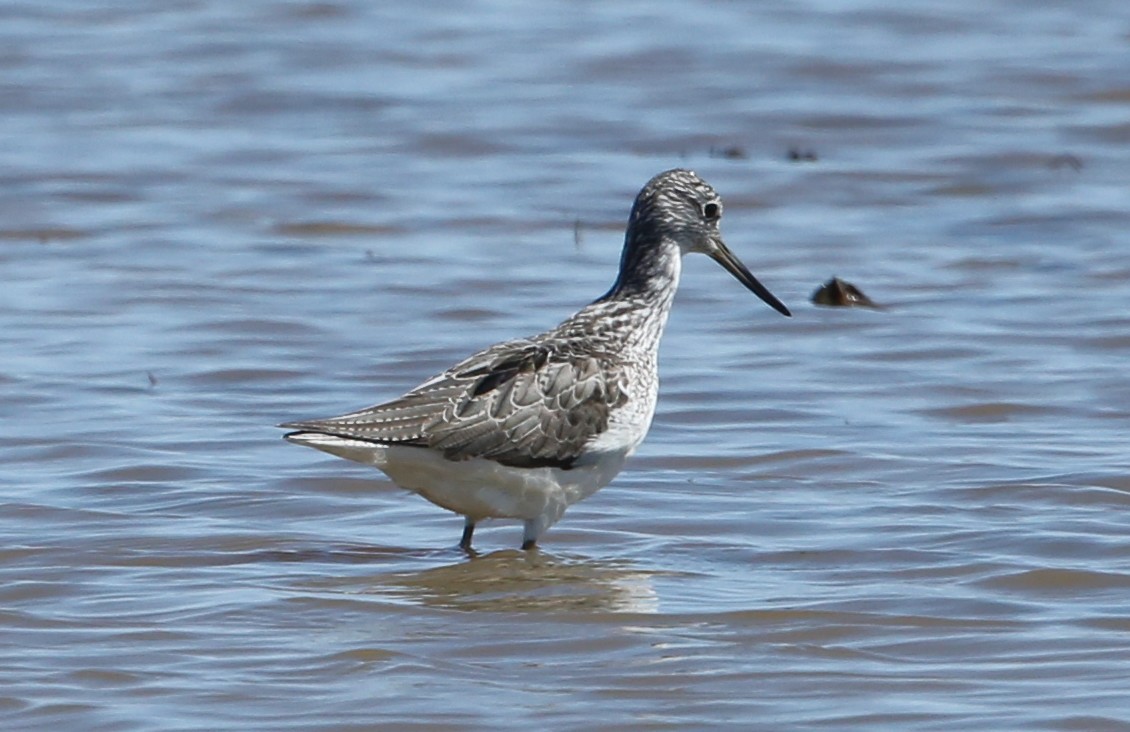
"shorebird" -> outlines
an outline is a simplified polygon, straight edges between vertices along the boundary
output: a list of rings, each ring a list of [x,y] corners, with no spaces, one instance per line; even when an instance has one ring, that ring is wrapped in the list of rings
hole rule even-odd
[[[399,486],[465,518],[460,547],[470,555],[475,524],[487,518],[521,519],[524,523],[522,549],[531,549],[568,508],[608,484],[643,440],[651,424],[658,396],[657,350],[680,279],[682,256],[696,251],[710,256],[766,303],[787,317],[791,312],[757,280],[723,242],[719,227],[723,203],[715,190],[691,170],[673,169],[653,177],[639,193],[630,212],[617,280],[608,292],[557,326],[543,334],[498,343],[476,353],[392,401],[336,417],[288,422],[286,440],[380,469]]]

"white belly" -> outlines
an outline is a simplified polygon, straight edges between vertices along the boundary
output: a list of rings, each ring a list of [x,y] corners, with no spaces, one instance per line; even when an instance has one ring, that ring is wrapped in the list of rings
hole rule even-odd
[[[634,446],[596,453],[570,470],[549,467],[517,468],[505,466],[491,460],[479,458],[457,461],[446,460],[441,453],[424,448],[393,445],[385,446],[315,433],[300,433],[288,439],[348,459],[377,467],[402,488],[415,492],[437,505],[477,521],[485,518],[540,519],[543,526],[548,527],[559,519],[567,507],[591,495],[611,481],[619,472]]]

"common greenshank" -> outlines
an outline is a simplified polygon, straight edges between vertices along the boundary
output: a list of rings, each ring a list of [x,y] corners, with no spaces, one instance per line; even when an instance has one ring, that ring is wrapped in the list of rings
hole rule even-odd
[[[638,194],[630,213],[618,276],[610,290],[556,327],[540,335],[503,342],[482,350],[392,401],[336,417],[288,422],[286,440],[381,469],[396,484],[466,519],[459,547],[470,554],[475,524],[490,517],[524,520],[522,549],[530,549],[569,507],[608,484],[643,440],[653,419],[658,393],[657,357],[660,340],[679,283],[682,255],[693,252],[705,253],[726,268],[737,280],[784,316],[791,312],[757,280],[724,243],[719,228],[723,202],[713,188],[692,171],[676,168],[653,177]]]

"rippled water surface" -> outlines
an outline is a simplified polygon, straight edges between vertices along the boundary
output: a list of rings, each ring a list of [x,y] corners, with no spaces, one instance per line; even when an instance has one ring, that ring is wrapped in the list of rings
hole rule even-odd
[[[12,4],[0,9],[0,431],[0,726],[11,730],[681,729],[1130,730],[1130,37],[1130,9],[1121,1],[1043,2],[446,2],[424,8],[347,0],[200,2]],[[570,511],[534,554],[517,551],[521,527],[504,521],[480,527],[473,561],[456,551],[461,520],[393,487],[379,472],[281,442],[278,421],[345,411],[392,397],[479,346],[551,327],[612,282],[631,197],[652,174],[673,166],[694,167],[724,195],[728,244],[795,313],[782,319],[705,258],[689,259],[663,347],[661,404],[648,441],[613,485]],[[859,285],[882,310],[817,308],[807,298],[833,274]]]

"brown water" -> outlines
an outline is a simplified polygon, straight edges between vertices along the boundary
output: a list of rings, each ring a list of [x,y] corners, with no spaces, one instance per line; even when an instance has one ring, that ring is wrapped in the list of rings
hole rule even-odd
[[[11,4],[0,11],[0,391],[0,727],[6,730],[687,729],[1130,730],[1130,11],[1122,0],[1073,2],[838,3],[459,3],[379,9],[360,1],[260,2]],[[724,195],[728,243],[796,314],[781,319],[705,258],[690,259],[662,353],[663,393],[652,433],[625,473],[551,531],[538,554],[516,552],[521,527],[501,522],[480,528],[475,561],[455,551],[461,520],[391,486],[379,473],[281,442],[275,422],[360,407],[395,395],[477,347],[553,325],[611,283],[630,199],[650,175],[677,164],[695,168]],[[823,309],[806,298],[833,274],[852,281],[886,309]]]

